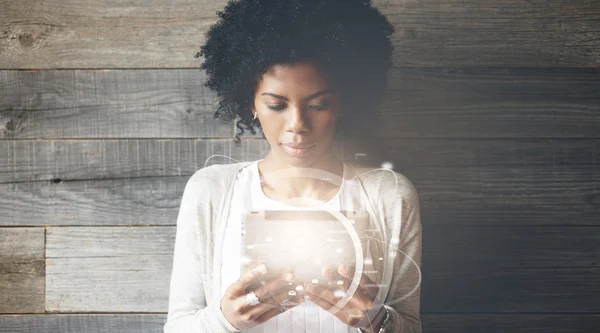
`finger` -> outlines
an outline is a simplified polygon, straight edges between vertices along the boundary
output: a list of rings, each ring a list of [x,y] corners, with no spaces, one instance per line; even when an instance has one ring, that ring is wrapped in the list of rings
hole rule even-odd
[[[275,296],[280,290],[285,289],[287,290],[291,288],[290,282],[291,284],[295,276],[291,272],[286,272],[280,274],[275,278],[268,281],[264,284],[259,287],[254,291],[258,298],[262,301],[267,301],[271,298]]]
[[[351,296],[350,297],[343,307],[346,311],[359,310],[357,309],[363,310],[368,309],[373,300],[358,293],[350,295],[346,292],[348,291],[341,288],[333,289],[314,284],[310,284],[306,286],[305,294],[309,296],[309,299],[319,305],[322,305],[326,310],[330,309],[326,306],[339,308],[338,303],[345,297]],[[326,302],[316,303],[321,300]],[[360,288],[356,290],[360,290]]]
[[[379,291],[379,286],[365,274],[361,274],[359,282],[359,290],[357,289],[358,294],[363,294],[373,300],[377,295]],[[354,265],[347,265],[341,264],[338,268],[337,272],[342,276],[351,281],[354,279],[355,271],[356,269]]]
[[[259,317],[260,317],[269,312],[275,315],[284,311],[301,303],[299,302],[293,302],[288,303],[284,306],[282,304],[284,300],[289,299],[288,290],[284,289],[285,290],[281,290],[272,297],[265,301],[261,301],[258,305],[253,306],[249,306],[246,301],[244,297],[240,297],[235,301],[242,310],[243,315],[249,318],[254,321],[258,321]]]
[[[342,276],[350,280],[353,280],[354,278],[356,267],[353,265],[348,265],[342,264],[338,266],[337,272]],[[367,275],[363,274],[361,274],[361,279],[360,277],[359,285],[364,288],[373,288],[372,286],[376,284],[373,280],[370,279]]]
[[[327,289],[326,288],[316,285],[312,285],[317,287],[316,288],[307,286],[305,290],[305,295],[314,303],[320,307],[328,311],[334,313],[337,317],[342,309],[335,305],[339,302],[335,301],[328,297],[323,289]]]
[[[340,274],[334,269],[327,267],[322,267],[322,274],[329,282],[329,288],[340,288],[346,291],[349,289],[351,283],[351,279],[349,279]]]
[[[255,320],[256,322],[263,323],[276,316],[304,302],[304,298],[299,298],[297,304],[284,306],[285,305],[280,305],[271,309],[268,310],[259,315]]]
[[[258,298],[261,303],[258,304],[275,305],[280,303],[280,297],[285,297],[286,297],[291,287],[288,280],[293,280],[293,274],[288,272],[280,274],[277,278],[269,280],[266,284],[262,285],[255,290],[254,293]],[[249,305],[246,299],[247,292],[245,295],[240,295],[239,308],[242,313],[244,313],[258,306]],[[284,292],[284,296],[279,295]]]
[[[226,293],[230,298],[234,299],[241,296],[245,296],[247,288],[263,277],[267,272],[266,266],[263,264],[258,264],[258,266],[254,266],[251,268],[236,281],[227,288]]]

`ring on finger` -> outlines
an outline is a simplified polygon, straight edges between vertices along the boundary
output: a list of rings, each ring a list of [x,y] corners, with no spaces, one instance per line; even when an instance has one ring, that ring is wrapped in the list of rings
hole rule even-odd
[[[246,301],[248,305],[253,306],[260,304],[260,301],[254,291],[250,291],[250,292],[246,294]]]

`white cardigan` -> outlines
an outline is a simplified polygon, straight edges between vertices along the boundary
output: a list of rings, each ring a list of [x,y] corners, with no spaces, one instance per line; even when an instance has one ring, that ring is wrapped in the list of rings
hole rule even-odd
[[[164,333],[221,333],[242,332],[230,324],[220,310],[221,266],[223,242],[232,201],[233,188],[237,174],[244,167],[256,161],[227,164],[217,164],[202,168],[192,175],[185,186],[178,215],[171,280],[167,321],[164,326]],[[418,194],[412,182],[402,174],[388,170],[355,167],[355,173],[347,176],[357,179],[367,199],[366,207],[371,217],[372,228],[379,231],[373,235],[374,244],[390,244],[385,246],[372,246],[373,257],[384,257],[383,261],[375,260],[374,264],[382,264],[377,269],[382,273],[381,280],[382,284],[378,298],[391,314],[395,333],[421,332],[420,309],[420,273],[422,230]]]

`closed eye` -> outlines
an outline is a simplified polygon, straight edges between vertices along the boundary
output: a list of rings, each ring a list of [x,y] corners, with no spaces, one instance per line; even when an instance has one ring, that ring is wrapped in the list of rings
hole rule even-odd
[[[285,107],[285,105],[280,104],[278,105],[267,105],[268,108],[272,110],[279,111],[283,110]]]

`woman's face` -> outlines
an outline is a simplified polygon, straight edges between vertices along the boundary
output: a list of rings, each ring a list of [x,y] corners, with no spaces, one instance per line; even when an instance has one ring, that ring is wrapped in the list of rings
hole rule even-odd
[[[252,111],[256,112],[265,136],[271,147],[271,153],[279,163],[297,166],[307,166],[330,161],[331,143],[334,135],[336,123],[340,110],[339,98],[325,76],[312,63],[304,62],[302,63],[274,65],[264,74],[257,87],[254,99],[254,107]],[[294,147],[303,148],[309,149],[294,149]]]

